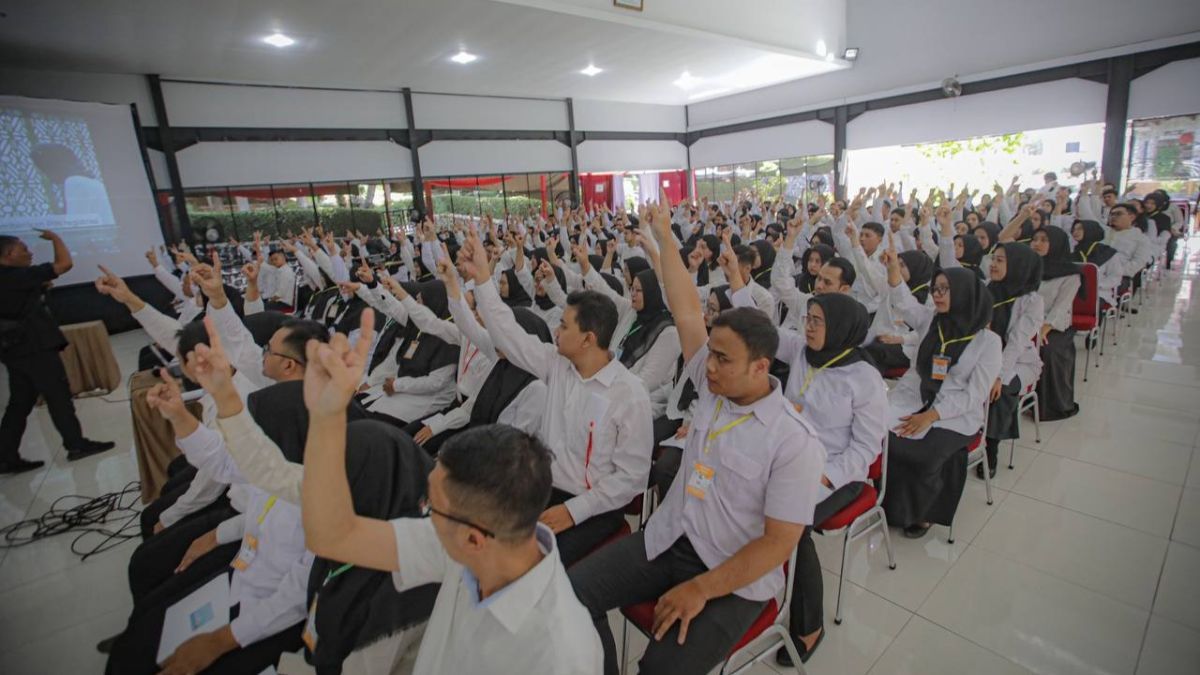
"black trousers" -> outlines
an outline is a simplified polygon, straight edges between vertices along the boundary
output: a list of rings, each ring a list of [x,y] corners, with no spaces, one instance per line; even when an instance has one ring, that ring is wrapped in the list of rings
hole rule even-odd
[[[563,565],[568,568],[585,557],[607,538],[619,529],[624,519],[624,508],[604,513],[598,514],[556,535],[556,542]],[[561,504],[576,496],[554,487],[548,507]]]
[[[223,505],[215,505],[199,513],[191,515],[143,541],[132,554],[128,568],[128,577],[130,590],[136,606],[155,589],[174,576],[176,568],[189,548],[196,539],[214,529],[223,521],[238,514],[227,502]],[[219,566],[227,566],[236,554],[240,543],[228,544],[227,555]],[[191,567],[200,563],[199,558]]]
[[[952,523],[966,481],[967,447],[972,437],[946,429],[934,427],[921,439],[902,437],[890,431],[889,440],[888,477],[883,506],[890,525],[903,528],[925,521],[948,526]]]
[[[1178,242],[1181,237],[1172,236],[1169,240],[1166,246],[1166,269],[1170,270],[1172,267],[1173,260],[1177,252]]]
[[[605,675],[616,675],[621,667],[607,616],[608,610],[656,599],[678,585],[709,570],[686,537],[682,537],[655,560],[647,560],[643,530],[605,547],[570,570],[568,574],[578,598],[591,614],[601,641],[605,657]],[[690,622],[685,643],[678,645],[680,624],[676,622],[660,641],[651,640],[639,662],[639,672],[644,675],[705,673],[724,660],[761,612],[766,602],[749,600],[731,594],[709,601],[699,615]]]
[[[797,639],[815,632],[823,626],[823,583],[820,562],[812,536],[813,527],[806,527],[798,546],[796,569],[794,573],[793,592],[790,603],[789,630],[793,637]],[[820,524],[852,503],[862,493],[865,483],[853,482],[838,488],[816,506],[813,519],[814,526]]]
[[[1014,376],[1007,384],[1002,385],[999,398],[989,406],[988,420],[986,436],[986,450],[990,467],[997,467],[999,441],[1020,438],[1019,419],[1016,412],[1020,399],[1020,394],[1024,387],[1018,378]]]
[[[200,578],[193,575],[172,580],[158,589],[148,598],[139,612],[137,607],[125,630],[113,645],[105,671],[107,675],[152,675],[160,670],[155,662],[165,614],[168,608],[198,588],[220,575],[231,573],[227,566]],[[260,672],[268,666],[276,666],[282,653],[299,650],[302,645],[301,634],[303,626],[302,622],[247,646],[240,647],[222,656],[203,672],[207,675],[240,675]],[[236,617],[239,606],[230,610],[231,620]]]
[[[9,372],[10,399],[0,424],[0,462],[14,462],[19,456],[18,450],[26,427],[28,417],[35,407],[39,394],[44,398],[53,423],[68,450],[80,447],[83,440],[82,430],[76,415],[65,369],[57,351],[40,351],[26,356],[6,358],[4,362]]]

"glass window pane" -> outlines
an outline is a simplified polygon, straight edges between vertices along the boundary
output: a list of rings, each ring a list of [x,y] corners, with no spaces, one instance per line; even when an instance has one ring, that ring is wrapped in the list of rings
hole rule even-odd
[[[192,244],[205,243],[208,239],[208,230],[214,230],[217,237],[216,241],[225,241],[232,237],[242,238],[235,228],[229,195],[225,188],[185,189],[185,198],[186,208],[192,229]],[[173,214],[175,210],[173,206],[169,210]]]
[[[780,173],[782,181],[783,198],[793,204],[799,200],[805,202],[809,201],[806,192],[806,158],[801,156],[796,158],[787,158],[780,161]]]
[[[756,188],[760,199],[765,200],[769,199],[773,201],[780,199],[782,192],[782,180],[780,176],[780,162],[776,160],[758,162],[756,180]]]
[[[351,189],[356,191],[353,202],[354,211],[353,216],[355,229],[364,234],[375,236],[387,231],[387,219],[385,209],[384,185],[379,182],[367,182],[363,183],[351,184]]]
[[[479,214],[479,205],[477,193],[477,177],[459,177],[449,179],[451,190],[451,212],[458,216],[467,216],[474,220]]]
[[[281,231],[286,234],[294,234],[307,227],[315,227],[317,219],[314,209],[314,200],[309,183],[294,185],[273,185],[272,190],[278,214],[279,223]]]
[[[731,164],[714,168],[714,197],[716,201],[723,203],[730,202],[731,204],[734,199],[736,192],[734,181],[734,168]]]
[[[431,196],[432,215],[435,223],[449,227],[452,223],[453,217],[451,189],[449,179],[442,178],[424,180],[426,189]]]
[[[736,192],[743,195],[749,192],[755,188],[755,183],[756,163],[743,164],[735,165],[734,170]]]
[[[824,155],[814,155],[806,157],[806,188],[807,192],[806,201],[815,201],[820,194],[832,194],[834,190],[834,161],[832,153]]]
[[[406,180],[393,180],[385,181],[384,188],[387,192],[391,226],[394,233],[407,232],[413,211],[412,181]]]
[[[278,236],[275,207],[270,185],[233,188],[229,190],[232,200],[235,236],[242,241],[252,240],[254,231],[261,231],[266,235],[273,237]],[[193,219],[193,233],[204,237],[213,242],[212,234],[198,233],[196,223]],[[227,234],[217,240],[227,239],[229,235]]]
[[[504,181],[503,176],[479,176],[477,194],[479,203],[480,215],[489,215],[498,222],[502,222],[506,215],[503,185]]]
[[[346,183],[328,183],[326,184],[314,184],[313,188],[314,194],[318,200],[318,212],[321,226],[328,232],[332,232],[337,236],[344,236],[354,228],[353,206],[357,192]]]

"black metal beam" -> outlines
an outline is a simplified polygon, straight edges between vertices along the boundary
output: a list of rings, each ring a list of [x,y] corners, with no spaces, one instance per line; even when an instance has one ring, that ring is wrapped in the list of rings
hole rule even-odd
[[[686,145],[687,139],[687,134],[682,132],[643,132],[621,131],[574,131],[579,143],[591,140],[623,140],[652,141],[656,140],[675,141]]]
[[[416,139],[416,128],[413,109],[411,89],[407,88],[402,89],[402,94],[406,116],[408,137],[412,168],[412,175],[413,204],[418,216],[423,217],[427,214],[422,173],[420,168],[419,145]]]
[[[1106,182],[1119,186],[1124,164],[1125,137],[1131,84],[1136,64],[1132,55],[1110,58],[1107,65],[1107,93],[1104,136],[1102,148],[1101,172]]]
[[[186,240],[191,240],[190,220],[186,206],[186,201],[176,157],[176,151],[161,85],[160,77],[156,74],[146,75],[155,111],[160,147],[165,156],[171,186],[172,200],[175,206],[180,231],[176,234]]]
[[[580,204],[579,193],[579,168],[577,152],[577,140],[575,130],[575,123],[573,107],[573,99],[569,97],[565,99],[568,123],[568,144],[570,152],[571,169],[570,178],[570,195],[572,208],[576,207]]]

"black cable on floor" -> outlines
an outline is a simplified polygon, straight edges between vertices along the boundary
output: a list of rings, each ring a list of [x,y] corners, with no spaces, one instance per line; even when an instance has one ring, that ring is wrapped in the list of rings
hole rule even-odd
[[[83,560],[111,549],[130,539],[140,538],[140,510],[134,506],[140,501],[140,483],[134,480],[121,490],[93,498],[80,495],[66,495],[55,500],[49,509],[40,517],[25,520],[0,528],[0,548],[17,548],[49,537],[72,532],[78,533],[71,545],[71,550]],[[100,540],[89,548],[81,547],[81,540],[101,536]],[[81,500],[82,502],[68,508],[61,506],[65,500]]]

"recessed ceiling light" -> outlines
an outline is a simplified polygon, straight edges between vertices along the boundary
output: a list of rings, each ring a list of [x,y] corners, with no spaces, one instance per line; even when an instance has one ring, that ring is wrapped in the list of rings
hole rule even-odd
[[[461,51],[451,57],[451,60],[460,64],[467,64],[474,61],[479,57],[464,50],[459,50]]]
[[[263,37],[263,42],[279,48],[290,46],[296,43],[294,39],[284,34],[277,32],[264,38]]]
[[[846,61],[853,61],[857,59],[860,51],[859,48],[846,48],[844,52],[843,57]]]
[[[673,82],[674,85],[685,90],[690,89],[698,85],[702,80],[702,78],[692,76],[689,72],[685,71],[678,79]]]
[[[603,69],[597,67],[593,64],[589,64],[588,66],[580,71],[580,73],[590,77],[593,77],[599,73],[603,72]]]

